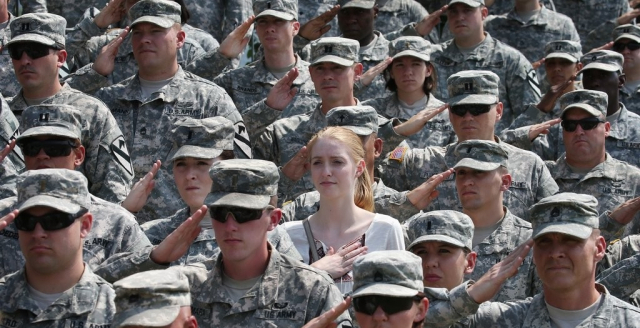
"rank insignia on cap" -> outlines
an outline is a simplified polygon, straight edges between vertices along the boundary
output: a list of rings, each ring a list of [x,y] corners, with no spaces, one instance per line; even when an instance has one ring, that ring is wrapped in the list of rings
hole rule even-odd
[[[579,95],[577,94],[576,94],[573,100],[575,102],[579,102],[581,99]]]
[[[432,222],[433,221],[429,220],[427,222],[427,230],[431,230],[432,228]]]
[[[46,190],[46,185],[47,181],[45,180],[40,180],[40,192],[45,192]]]
[[[473,92],[473,87],[474,89],[473,82],[465,82],[464,84],[464,88],[465,92]]]
[[[190,129],[187,137],[188,140],[192,139],[193,135],[193,131],[191,130]]]
[[[411,46],[409,42],[406,42],[405,44],[405,48],[406,50],[410,50],[411,48]]]
[[[591,59],[592,63],[593,62],[597,61],[598,57],[594,55]]]
[[[267,2],[267,8],[270,9],[271,7],[271,2],[269,2],[271,1]]]
[[[41,121],[48,122],[50,117],[49,113],[41,113],[39,117],[39,121]]]
[[[32,25],[28,22],[24,23],[22,23],[20,27],[20,30],[23,31],[27,31],[31,30],[30,25]]]
[[[471,152],[473,148],[474,147],[470,147],[468,148],[467,149],[467,154],[471,153]]]
[[[339,117],[341,123],[344,123],[344,119],[348,118],[343,114],[342,113]]]
[[[130,304],[131,303],[136,303],[138,302],[140,298],[139,295],[135,294],[136,295],[130,295],[128,300]]]
[[[377,282],[381,282],[385,279],[383,279],[383,274],[381,272],[377,271],[374,275],[374,281]]]
[[[558,207],[554,207],[551,212],[551,217],[558,217],[560,214],[560,209]]]
[[[629,28],[625,28],[625,30],[624,28],[622,32],[625,33],[629,33],[630,31],[630,29]]]
[[[329,45],[325,45],[324,47],[324,51],[325,53],[329,53],[333,52],[333,46]]]
[[[555,44],[555,50],[559,50],[558,51],[562,50],[562,46],[561,44],[557,44],[556,46]]]

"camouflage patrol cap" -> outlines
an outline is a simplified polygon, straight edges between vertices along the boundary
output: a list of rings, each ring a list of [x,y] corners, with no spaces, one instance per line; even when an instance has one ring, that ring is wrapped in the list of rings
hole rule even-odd
[[[430,42],[421,37],[413,36],[403,36],[391,41],[389,44],[389,57],[392,57],[394,59],[405,56],[409,56],[418,58],[428,62],[430,61],[431,46]]]
[[[329,126],[341,126],[351,130],[355,133],[361,136],[367,136],[378,132],[378,114],[374,108],[370,106],[340,106],[332,109],[326,114],[327,124]]]
[[[461,212],[450,210],[439,210],[437,211],[422,212],[412,218],[407,227],[407,232],[410,243],[406,250],[410,250],[416,245],[424,242],[433,241],[442,242],[470,250],[472,249],[472,245],[474,230],[474,226],[473,222],[469,216]]]
[[[464,105],[490,105],[498,103],[499,99],[499,88],[500,78],[494,73],[489,71],[477,70],[468,70],[459,72],[450,76],[447,81],[449,97],[449,103],[451,106]]]
[[[130,27],[133,28],[133,26],[139,23],[145,22],[154,24],[163,28],[169,28],[176,24],[181,24],[181,8],[179,4],[173,1],[163,0],[140,0],[131,7],[128,13],[128,17],[131,22]]]
[[[557,41],[551,41],[545,45],[545,59],[560,58],[568,60],[574,63],[578,63],[582,55],[582,48],[580,43],[578,42],[566,40],[559,40]]]
[[[485,1],[483,0],[451,0],[448,5],[451,6],[454,4],[459,3],[461,3],[471,7],[476,7],[485,6]]]
[[[112,327],[116,328],[127,326],[162,327],[170,325],[178,316],[181,307],[190,306],[191,302],[189,283],[187,277],[178,270],[153,270],[135,274],[122,279],[114,283],[116,313],[113,319]]]
[[[581,57],[580,62],[584,65],[582,69],[578,74],[579,74],[589,69],[595,69],[607,71],[612,72],[622,72],[624,60],[624,57],[619,53],[613,51],[605,50],[591,52],[586,54]]]
[[[384,250],[369,253],[359,257],[355,261],[353,265],[353,298],[372,295],[380,295],[398,297],[413,297],[424,290],[421,258],[408,251],[400,250]]]
[[[177,149],[176,153],[169,159],[172,161],[180,158],[189,157],[207,159],[212,159],[217,157],[225,150],[233,150],[233,143],[235,132],[233,124],[229,119],[218,116],[201,119],[196,119],[188,117],[176,122],[172,130],[174,143]]]
[[[19,16],[10,22],[11,40],[5,44],[8,46],[20,42],[34,42],[61,49],[65,49],[65,31],[67,23],[63,17],[54,14],[44,13],[30,13]]]
[[[76,214],[82,209],[88,210],[91,204],[90,197],[88,190],[88,182],[85,176],[79,171],[64,169],[41,169],[26,171],[19,176],[17,182],[17,205],[20,212],[36,206],[45,206],[69,214]]]
[[[616,42],[622,39],[628,39],[632,40],[636,42],[640,42],[640,27],[636,25],[629,24],[625,24],[617,27],[613,30],[612,37],[613,41]]]
[[[596,117],[602,116],[606,117],[608,105],[608,95],[605,93],[600,91],[581,89],[583,90],[576,90],[565,94],[559,98],[559,103],[562,110],[561,117],[571,108],[579,108]]]
[[[239,207],[250,209],[262,209],[269,205],[271,197],[277,195],[277,189],[279,177],[279,173],[277,168],[273,162],[261,160],[233,159],[214,163],[210,169],[209,174],[213,182],[211,191],[207,196],[204,204],[210,207],[223,206]]]
[[[350,66],[357,62],[358,63],[360,46],[358,41],[350,39],[338,37],[328,37],[324,38],[321,38],[312,42],[310,46],[311,48],[311,60],[310,64],[313,65],[324,62],[330,62],[345,66]]]
[[[298,19],[298,2],[295,0],[253,0],[253,11],[257,18],[265,16],[273,16],[287,21],[296,20]]]
[[[593,230],[599,228],[599,216],[597,208],[598,202],[596,198],[590,195],[571,193],[560,193],[544,198],[530,208],[530,215],[533,231],[532,238],[535,239],[544,234],[551,233],[560,233],[576,237],[582,239],[587,239],[591,234]]]
[[[371,9],[375,6],[376,2],[375,0],[339,0],[338,3],[340,5],[340,9],[351,8],[356,8]]]
[[[497,169],[501,166],[508,168],[508,154],[499,143],[483,140],[469,140],[458,143],[454,151],[454,155],[457,162],[453,168],[465,167],[481,171],[492,171]]]
[[[27,138],[46,135],[62,137],[81,140],[82,126],[82,114],[76,107],[68,105],[52,104],[44,104],[27,107],[23,112],[21,118],[21,127],[24,131],[17,139],[18,143]]]

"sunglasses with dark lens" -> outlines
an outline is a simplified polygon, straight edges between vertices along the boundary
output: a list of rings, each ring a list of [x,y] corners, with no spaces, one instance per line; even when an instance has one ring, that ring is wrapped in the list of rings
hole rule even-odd
[[[471,113],[471,115],[476,116],[487,113],[491,110],[491,105],[460,105],[458,106],[454,106],[449,109],[452,113],[456,115],[461,117],[465,116],[467,112]]]
[[[583,130],[591,130],[595,128],[599,124],[605,122],[597,118],[593,117],[594,118],[587,118],[579,120],[562,120],[561,125],[563,129],[569,132],[574,132],[579,124]]]
[[[630,51],[634,51],[640,49],[640,43],[636,42],[630,42],[628,43],[614,43],[612,49],[617,52],[620,52],[624,51],[625,48],[629,49]]]
[[[71,150],[77,148],[76,144],[69,140],[28,140],[20,143],[20,147],[22,151],[25,156],[34,157],[38,155],[41,149],[44,150],[45,154],[50,157],[57,157],[68,156],[71,152]]]
[[[20,60],[24,52],[32,59],[37,59],[45,56],[49,54],[49,50],[53,48],[48,46],[33,42],[27,42],[25,43],[20,43],[14,44],[9,46],[9,54],[12,59],[16,60]]]
[[[44,230],[50,231],[63,229],[68,227],[76,220],[88,212],[88,209],[81,209],[80,211],[74,214],[70,214],[58,211],[55,211],[51,213],[40,216],[36,216],[26,213],[20,213],[14,221],[18,230],[25,231],[33,231],[38,223],[39,223]]]
[[[399,312],[410,310],[414,303],[415,302],[419,301],[423,298],[418,296],[410,297],[396,297],[373,295],[375,296],[364,296],[353,298],[353,303],[355,311],[369,315],[373,315],[379,306],[388,316]]]
[[[240,224],[259,219],[265,209],[249,209],[234,207],[220,206],[222,207],[210,207],[209,209],[211,218],[219,222],[224,223],[227,221],[228,213],[232,214],[236,222]],[[268,206],[265,210],[271,210],[275,208],[272,206]]]

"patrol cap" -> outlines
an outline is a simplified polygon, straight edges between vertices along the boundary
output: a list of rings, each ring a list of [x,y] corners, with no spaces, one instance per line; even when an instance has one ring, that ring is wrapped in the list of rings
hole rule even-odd
[[[396,297],[413,297],[424,290],[421,258],[408,251],[400,250],[384,250],[366,254],[356,259],[353,265],[353,298],[372,295],[380,295]]]
[[[338,3],[340,5],[340,9],[351,8],[356,8],[371,9],[375,6],[376,2],[375,0],[339,0]]]
[[[565,94],[559,98],[559,103],[562,110],[561,117],[571,108],[579,108],[596,117],[604,116],[606,117],[608,105],[608,97],[606,93],[600,91],[581,89],[583,90],[576,90]]]
[[[367,136],[378,132],[378,114],[374,108],[370,106],[340,106],[332,109],[326,114],[327,124],[329,126],[340,126],[351,130],[355,133],[361,136]]]
[[[474,8],[486,5],[484,0],[451,0],[448,5],[450,6],[457,3],[461,3]]]
[[[407,232],[410,243],[406,250],[410,250],[414,246],[424,242],[433,241],[442,242],[470,250],[472,249],[472,245],[474,230],[474,226],[473,222],[469,216],[461,212],[450,210],[439,210],[437,211],[422,212],[412,218],[407,227]]]
[[[311,60],[310,64],[313,65],[324,62],[330,62],[345,66],[350,66],[357,62],[358,62],[360,46],[358,41],[350,39],[338,37],[328,37],[324,38],[321,38],[312,42],[310,46],[311,48]]]
[[[591,234],[593,230],[599,228],[599,216],[597,208],[598,202],[596,198],[590,195],[571,193],[560,193],[544,198],[537,203],[530,207],[530,215],[533,231],[532,238],[535,239],[544,234],[551,233],[560,233],[576,237],[582,239],[587,239]]]
[[[162,327],[170,325],[178,317],[181,307],[191,305],[189,282],[185,275],[176,270],[152,270],[131,275],[114,283],[116,313],[113,319],[112,327],[117,328],[125,326]]]
[[[458,143],[454,151],[455,158],[457,162],[453,168],[465,167],[481,171],[492,171],[497,169],[501,166],[508,168],[508,153],[497,143],[492,141],[480,140],[469,140]]]
[[[154,24],[163,28],[171,28],[175,23],[181,24],[181,8],[179,4],[173,1],[163,0],[141,0],[130,8],[128,15],[129,21],[131,21],[131,27],[139,23],[145,22]]]
[[[43,206],[52,208],[58,211],[70,214],[76,214],[82,209],[88,210],[91,204],[90,197],[88,190],[88,182],[85,176],[79,171],[64,169],[40,169],[26,171],[19,176],[17,180],[17,207],[21,212],[30,208],[38,206]]]
[[[233,150],[233,143],[235,132],[233,124],[230,120],[219,116],[202,119],[196,119],[188,117],[175,123],[172,130],[174,143],[176,144],[178,149],[174,155],[169,159],[172,161],[181,158],[188,157],[208,159],[212,159],[218,156],[225,150]]]
[[[389,56],[394,59],[405,56],[409,56],[418,58],[428,62],[430,61],[431,46],[430,42],[421,37],[413,36],[404,36],[393,40],[389,44]]]
[[[578,42],[566,40],[559,40],[557,41],[551,41],[545,45],[545,59],[560,58],[568,60],[574,63],[578,63],[582,55],[582,48],[580,43]]]
[[[629,39],[640,43],[640,27],[630,24],[626,24],[617,27],[613,30],[612,34],[612,38],[614,42],[616,42],[622,39]]]
[[[228,206],[245,208],[250,209],[262,209],[269,205],[271,197],[277,195],[277,189],[279,177],[278,169],[273,162],[261,160],[233,159],[214,163],[210,169],[209,174],[213,182],[211,191],[207,196],[204,204],[210,207],[223,206]]]
[[[287,21],[296,20],[298,19],[298,2],[295,0],[253,0],[253,11],[257,18],[265,16],[273,16]]]
[[[499,99],[499,88],[500,78],[494,73],[489,71],[479,70],[469,70],[459,72],[450,76],[447,81],[448,91],[450,97],[449,102],[450,106],[465,105],[490,105],[498,103]]]
[[[619,53],[613,51],[605,50],[601,50],[588,53],[582,56],[580,60],[584,65],[582,69],[579,73],[581,73],[589,69],[597,69],[612,72],[622,72],[624,60],[624,57]]]
[[[70,105],[54,104],[43,104],[27,107],[23,112],[21,116],[21,127],[24,131],[17,139],[18,143],[24,139],[43,135],[63,137],[73,139],[81,139],[82,121],[82,113],[75,107]]]
[[[5,44],[8,46],[20,42],[36,42],[51,47],[61,49],[65,49],[65,31],[67,23],[63,17],[54,14],[46,13],[30,13],[16,17],[10,24],[11,36],[11,40]]]

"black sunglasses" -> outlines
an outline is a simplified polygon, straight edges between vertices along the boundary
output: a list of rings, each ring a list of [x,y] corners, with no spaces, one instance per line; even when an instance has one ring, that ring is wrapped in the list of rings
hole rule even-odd
[[[249,209],[234,207],[220,206],[222,207],[210,207],[209,209],[211,218],[219,222],[224,223],[227,221],[228,213],[232,214],[236,222],[240,224],[259,219],[265,209]],[[265,210],[272,210],[275,208],[272,206],[268,206]]]
[[[465,116],[467,112],[471,113],[471,115],[476,116],[487,113],[491,110],[491,105],[457,105],[459,106],[454,106],[448,109],[455,115],[462,117]]]
[[[411,309],[414,303],[419,301],[423,298],[421,296],[407,297],[395,297],[375,295],[371,296],[364,296],[353,298],[353,303],[355,311],[369,315],[373,315],[378,307],[381,307],[386,314],[390,315]]]
[[[26,42],[24,43],[19,43],[10,45],[8,50],[11,58],[15,60],[20,60],[24,52],[32,59],[37,59],[46,56],[51,52],[49,50],[54,48],[45,45],[33,42]]]
[[[42,148],[47,156],[54,157],[68,156],[71,152],[72,149],[78,148],[78,146],[73,142],[69,140],[61,140],[28,140],[22,141],[19,145],[22,151],[25,156],[34,157],[38,155]]]
[[[579,120],[562,120],[561,125],[563,129],[569,132],[574,132],[579,124],[583,130],[590,130],[595,128],[599,124],[605,122],[597,118],[593,117],[591,118],[587,118]]]
[[[625,48],[629,49],[630,51],[634,51],[640,49],[640,43],[636,42],[630,42],[628,43],[614,43],[612,49],[617,52],[620,52],[624,51]]]
[[[38,223],[39,223],[44,230],[50,231],[63,229],[68,227],[76,220],[88,212],[88,209],[81,209],[80,211],[74,214],[70,214],[58,211],[55,211],[51,213],[40,216],[36,216],[26,213],[21,213],[16,217],[15,222],[17,229],[23,231],[33,231]]]

